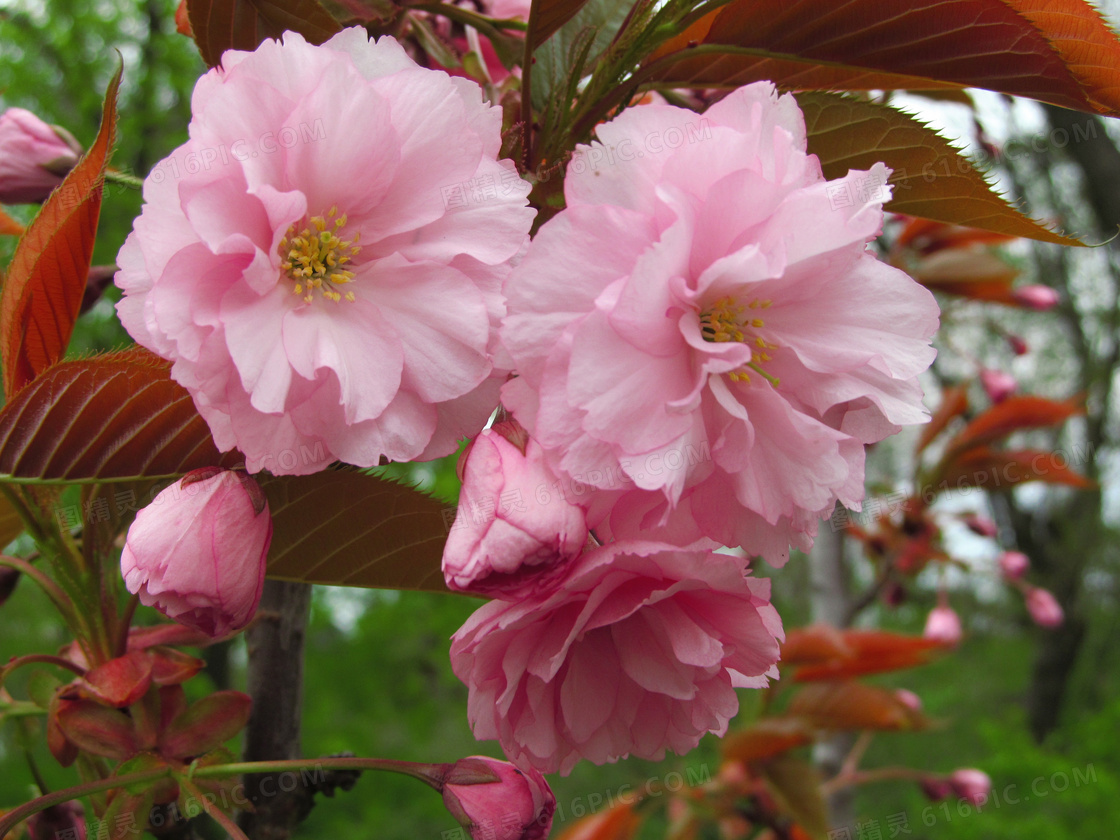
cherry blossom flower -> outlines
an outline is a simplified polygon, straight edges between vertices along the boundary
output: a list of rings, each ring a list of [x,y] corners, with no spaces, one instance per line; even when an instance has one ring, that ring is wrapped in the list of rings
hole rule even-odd
[[[491,362],[503,306],[500,289],[511,258],[523,250],[534,212],[526,204],[527,187],[510,161],[499,161],[501,110],[486,104],[476,83],[417,66],[392,37],[373,41],[356,26],[315,47],[291,32],[250,52],[231,51],[195,87],[189,140],[152,171],[145,183],[146,206],[119,255],[120,319],[138,342],[173,361],[172,376],[188,389],[222,451],[237,447],[246,455],[248,469],[298,474],[315,472],[337,459],[364,467],[390,460],[424,459],[452,453],[460,438],[477,433],[494,407],[504,373]]]
[[[738,557],[636,541],[613,543],[589,551],[567,566],[567,575],[549,592],[535,592],[517,601],[493,601],[480,608],[452,638],[451,667],[469,689],[468,714],[477,738],[499,740],[507,756],[519,766],[567,774],[582,757],[599,764],[631,755],[659,761],[668,749],[684,755],[709,731],[722,734],[738,707],[736,687],[763,687],[777,674],[778,640],[784,638],[778,614],[769,603],[769,581],[746,576]]]
[[[837,500],[855,509],[864,495],[864,446],[927,418],[917,377],[935,357],[929,342],[939,319],[933,296],[903,273],[871,256],[865,245],[880,232],[889,171],[882,165],[826,182],[816,158],[806,153],[804,120],[792,96],[778,97],[768,82],[740,88],[701,114],[657,103],[630,109],[596,130],[600,142],[577,148],[565,182],[567,208],[543,226],[505,286],[509,304],[501,335],[520,375],[503,389],[503,402],[553,456],[558,471],[605,490],[615,486],[621,473],[642,497],[626,503],[640,530],[661,526],[690,530],[781,563],[790,545],[810,547],[819,519],[830,515]]]

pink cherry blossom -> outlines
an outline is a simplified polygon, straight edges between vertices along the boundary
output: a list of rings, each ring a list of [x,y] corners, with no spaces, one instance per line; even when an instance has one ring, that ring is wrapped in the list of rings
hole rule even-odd
[[[472,756],[458,761],[450,768],[443,789],[443,798],[448,809],[470,832],[472,840],[542,840],[548,836],[556,807],[556,799],[544,776],[532,767],[523,771],[508,762],[482,756]]]
[[[1010,580],[1017,580],[1023,576],[1030,568],[1030,561],[1027,555],[1018,551],[1007,551],[1002,554],[997,562],[1003,575]]]
[[[987,800],[991,791],[991,779],[985,772],[974,768],[961,768],[952,772],[946,779],[955,795],[975,806],[982,806]]]
[[[1033,621],[1040,626],[1046,628],[1054,628],[1060,626],[1064,620],[1064,611],[1052,593],[1045,589],[1037,587],[1028,587],[1025,596],[1025,600],[1028,611]]]
[[[520,375],[503,389],[503,401],[555,459],[558,471],[602,489],[617,488],[620,473],[645,498],[628,500],[631,521],[640,510],[642,525],[690,529],[781,563],[790,543],[809,548],[819,519],[830,515],[837,500],[856,508],[864,494],[864,446],[927,418],[917,377],[935,357],[929,342],[939,320],[933,296],[902,272],[877,260],[865,247],[881,228],[888,170],[881,165],[828,182],[814,156],[806,154],[804,120],[792,96],[777,97],[772,84],[760,83],[738,89],[700,115],[664,104],[632,108],[596,130],[600,142],[578,147],[565,180],[567,208],[543,226],[505,286],[509,305],[501,335]]]
[[[1014,377],[1005,371],[989,369],[983,369],[979,376],[982,386],[992,403],[999,403],[1011,396],[1018,389],[1018,384]]]
[[[214,637],[224,636],[245,626],[254,615],[262,593],[267,554],[272,534],[272,521],[264,493],[252,478],[243,473],[206,467],[190,473],[158,494],[149,505],[139,511],[128,532],[121,558],[121,568],[126,587],[146,605],[156,607],[172,619]]]
[[[289,31],[282,42],[267,40],[253,52],[230,51],[195,87],[189,140],[152,171],[145,183],[145,208],[119,255],[120,319],[138,342],[173,361],[172,376],[189,390],[221,450],[240,448],[251,471],[309,474],[338,459],[361,466],[449,454],[461,438],[478,432],[493,409],[504,372],[493,368],[492,355],[503,307],[500,288],[512,258],[524,249],[533,214],[512,161],[499,161],[501,111],[485,103],[476,83],[417,66],[392,37],[373,41],[356,26],[315,47]]]
[[[47,124],[33,113],[21,108],[9,108],[0,115],[0,203],[9,204],[36,203],[44,201],[79,159],[83,149],[68,131]]]
[[[519,424],[507,421],[481,433],[472,444],[463,467],[463,482],[455,523],[450,532],[443,552],[443,571],[449,588],[509,599],[521,597],[529,591],[550,585],[554,577],[563,572],[563,564],[580,554],[588,537],[583,509],[564,497],[557,479],[545,463],[540,445],[525,437]],[[506,437],[511,426],[522,435],[512,441]]]
[[[946,603],[941,603],[928,614],[923,634],[925,638],[937,641],[950,646],[956,646],[961,641],[963,634],[960,618],[952,608]]]
[[[1059,301],[1059,295],[1055,290],[1047,286],[1039,285],[1030,285],[1013,289],[1012,295],[1015,301],[1021,306],[1038,311],[1046,311],[1056,306]]]
[[[534,593],[517,602],[493,601],[479,609],[452,638],[452,670],[469,686],[468,715],[477,738],[499,740],[507,756],[520,766],[567,774],[582,757],[599,764],[631,755],[660,761],[668,748],[681,755],[693,748],[707,731],[722,734],[739,707],[735,687],[762,687],[777,674],[778,640],[784,638],[778,614],[769,603],[769,581],[747,577],[738,557],[639,541],[613,543],[589,551],[567,566],[567,576],[549,592]]]

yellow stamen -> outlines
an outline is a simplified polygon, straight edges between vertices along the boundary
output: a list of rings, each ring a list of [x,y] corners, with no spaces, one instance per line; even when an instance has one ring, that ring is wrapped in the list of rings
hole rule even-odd
[[[758,374],[774,387],[779,387],[780,379],[764,370],[761,365],[772,360],[772,356],[766,351],[777,349],[778,345],[768,341],[762,336],[747,331],[765,328],[765,321],[760,318],[743,319],[744,312],[748,309],[752,310],[767,309],[773,304],[771,300],[753,300],[744,307],[729,296],[718,300],[707,310],[700,314],[701,335],[708,342],[735,342],[753,344],[759,351],[752,351],[752,360],[728,375],[732,381],[750,384],[751,378],[747,368]]]
[[[350,283],[354,280],[354,272],[342,267],[361,251],[358,233],[350,241],[341,236],[347,222],[346,214],[334,219],[339,209],[333,205],[325,216],[314,216],[307,220],[308,226],[296,233],[296,226],[292,225],[279,243],[278,249],[284,274],[293,281],[293,294],[301,296],[306,303],[312,303],[316,289],[324,299],[337,303],[344,299],[351,302],[356,299],[353,292],[342,294],[334,287]],[[333,220],[328,231],[329,219]]]

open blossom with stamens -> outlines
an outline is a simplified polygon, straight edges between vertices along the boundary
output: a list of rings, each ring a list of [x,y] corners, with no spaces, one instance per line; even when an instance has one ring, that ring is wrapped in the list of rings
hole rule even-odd
[[[877,260],[865,247],[881,228],[889,171],[882,165],[827,182],[814,155],[807,155],[804,120],[792,96],[778,97],[768,82],[738,89],[700,115],[664,104],[631,109],[596,129],[599,142],[576,150],[565,184],[567,208],[543,226],[505,286],[509,302],[501,336],[521,375],[503,388],[503,402],[554,457],[556,470],[605,490],[633,483],[623,506],[639,531],[658,525],[679,530],[682,516],[694,532],[781,563],[790,543],[808,548],[820,518],[830,515],[837,500],[856,508],[863,496],[864,446],[927,418],[917,377],[931,363],[938,310],[931,295],[902,272]]]
[[[240,448],[251,470],[309,474],[338,459],[361,466],[449,454],[462,436],[477,433],[496,404],[503,371],[493,369],[496,332],[504,307],[500,289],[512,258],[524,249],[533,214],[513,162],[499,160],[501,111],[485,103],[476,83],[417,66],[392,37],[373,41],[356,26],[315,47],[293,32],[248,52],[231,51],[195,87],[189,140],[152,171],[145,183],[143,212],[119,255],[120,318],[135,340],[174,362],[171,375],[189,390],[221,449]]]

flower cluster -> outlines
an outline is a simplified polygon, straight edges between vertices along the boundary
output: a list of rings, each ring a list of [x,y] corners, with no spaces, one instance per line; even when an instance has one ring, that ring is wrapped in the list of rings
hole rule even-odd
[[[881,228],[888,172],[882,165],[828,183],[806,145],[804,121],[794,100],[763,82],[735,91],[702,114],[659,103],[630,108],[596,130],[597,142],[576,149],[565,180],[565,207],[528,240],[533,213],[512,161],[499,160],[501,115],[469,80],[418,67],[390,37],[373,42],[356,27],[315,48],[291,33],[250,53],[232,52],[198,83],[189,140],[145,184],[145,208],[119,257],[120,317],[136,340],[174,362],[171,375],[189,390],[221,449],[240,449],[250,471],[311,473],[338,459],[358,466],[446,455],[465,437],[475,437],[460,466],[464,490],[443,558],[448,587],[492,597],[453,638],[451,665],[469,689],[469,717],[478,738],[497,738],[510,758],[529,773],[569,771],[582,757],[597,762],[687,752],[708,732],[722,733],[739,707],[735,688],[764,686],[775,676],[783,630],[766,581],[749,575],[748,554],[782,563],[793,545],[806,549],[837,501],[856,508],[863,495],[864,447],[926,417],[916,376],[930,364],[938,313],[931,294],[866,250]],[[451,205],[449,186],[490,184],[482,199]],[[481,432],[496,408],[512,416]],[[836,186],[859,199],[835,207]],[[481,806],[459,797],[464,820]],[[264,145],[265,135],[293,142]]]

